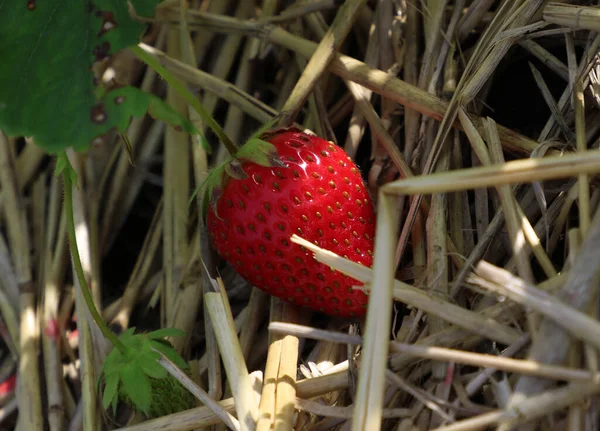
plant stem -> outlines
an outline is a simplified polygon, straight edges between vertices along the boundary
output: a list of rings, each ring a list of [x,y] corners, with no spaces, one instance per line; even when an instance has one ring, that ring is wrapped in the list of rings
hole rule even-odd
[[[237,152],[238,148],[234,142],[229,138],[223,129],[205,109],[198,100],[187,88],[182,82],[168,71],[159,61],[146,51],[153,49],[142,44],[130,47],[133,53],[142,61],[157,72],[176,92],[188,102],[212,130],[224,145],[233,158]]]
[[[79,282],[84,299],[92,317],[106,338],[124,355],[127,350],[126,346],[122,343],[106,324],[96,308],[89,289],[84,273],[80,257],[76,240],[74,216],[72,189],[73,184],[68,172],[71,167],[69,167],[63,171],[65,205],[65,209],[67,220],[67,229],[74,268]]]

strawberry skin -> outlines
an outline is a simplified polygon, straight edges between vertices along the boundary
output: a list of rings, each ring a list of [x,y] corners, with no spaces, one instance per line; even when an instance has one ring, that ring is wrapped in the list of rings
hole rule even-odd
[[[207,226],[216,250],[230,264],[251,284],[279,298],[323,313],[348,317],[364,315],[368,298],[363,292],[351,289],[360,283],[316,261],[311,252],[290,241],[290,237],[294,234],[358,263],[371,267],[374,232],[374,211],[372,202],[357,167],[342,149],[316,136],[293,129],[285,129],[263,137],[274,146],[280,158],[288,167],[264,167],[252,162],[246,162],[241,166],[248,177],[244,179],[227,179],[216,205],[216,215],[212,207],[207,213]]]

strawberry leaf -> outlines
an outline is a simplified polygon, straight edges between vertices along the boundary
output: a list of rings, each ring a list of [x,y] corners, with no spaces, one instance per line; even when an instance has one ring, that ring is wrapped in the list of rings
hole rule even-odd
[[[106,409],[112,404],[114,399],[119,397],[118,396],[119,375],[115,373],[113,374],[107,375],[106,380],[106,384],[104,389],[103,398],[103,408]]]
[[[118,396],[117,396],[113,398],[111,404],[113,412],[113,416],[116,416],[118,406],[118,402],[119,402]]]
[[[101,63],[121,49],[137,44],[146,27],[144,23],[134,20],[128,10],[128,0],[96,0],[69,2],[57,0],[30,0],[26,2],[0,2],[0,56],[9,66],[0,69],[0,127],[8,136],[32,136],[37,145],[51,153],[57,153],[71,146],[79,151],[86,150],[90,144],[101,144],[112,130],[122,132],[134,116],[144,115],[147,111],[154,117],[165,121],[177,128],[192,133],[198,133],[188,121],[159,99],[132,87],[117,88],[108,92],[100,86],[103,81],[101,76],[93,76],[101,70]],[[151,17],[159,0],[132,0],[132,4],[137,14]]]
[[[152,398],[152,391],[149,379],[142,368],[136,363],[131,363],[121,369],[120,374],[121,379],[125,393],[130,399],[134,405],[138,410],[148,414]]]
[[[135,331],[136,327],[131,327],[127,329],[120,335],[119,339],[125,344],[127,344],[134,336]]]
[[[170,360],[176,364],[179,368],[184,369],[189,368],[189,365],[183,359],[168,342],[161,340],[150,340],[150,345],[155,349],[162,353]]]
[[[166,378],[168,373],[157,361],[162,356],[158,352],[152,350],[143,353],[138,359],[137,362],[147,375],[153,378],[160,379]]]
[[[129,328],[121,334],[119,338],[127,350],[123,354],[116,348],[111,351],[105,360],[102,371],[106,384],[103,396],[103,405],[106,409],[111,404],[115,410],[120,399],[125,400],[138,410],[146,414],[156,413],[156,406],[152,399],[152,387],[166,387],[162,381],[169,378],[169,374],[158,361],[161,352],[181,368],[188,368],[188,365],[169,343],[160,337],[184,335],[183,331],[173,328],[159,329],[148,334],[144,333],[135,334],[135,328]],[[115,384],[117,389],[115,394]]]
[[[114,374],[118,374],[120,369],[121,369],[125,362],[124,356],[117,349],[113,349],[107,356],[104,362],[103,367],[103,372],[107,377]]]
[[[186,335],[185,331],[175,328],[163,328],[151,332],[146,335],[151,339],[158,339],[166,337],[177,337]]]

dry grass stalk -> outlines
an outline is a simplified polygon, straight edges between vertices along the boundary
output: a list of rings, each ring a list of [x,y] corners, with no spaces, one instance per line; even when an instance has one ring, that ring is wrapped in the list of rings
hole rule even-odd
[[[488,337],[478,335],[473,335],[472,331],[467,330],[454,326],[437,333],[422,337],[415,341],[415,345],[424,346],[433,346],[459,348],[465,350],[472,348]],[[504,323],[508,323],[518,318],[520,314],[517,306],[503,303],[499,303],[482,310],[481,315],[490,319],[494,319]],[[395,370],[402,370],[418,361],[410,355],[400,354],[392,354],[390,361],[391,368]],[[513,344],[518,342],[523,337],[519,337]]]
[[[62,280],[64,273],[67,249],[66,230],[66,219],[62,211],[60,187],[60,180],[52,179],[49,202],[46,214],[48,214],[47,231],[43,237],[44,243],[42,250],[46,251],[44,256],[43,309],[42,327],[47,328],[57,327]],[[63,350],[60,345],[61,337],[54,333],[47,334],[44,330],[42,336],[47,400],[49,407],[48,420],[50,431],[56,431],[64,429],[65,418],[64,397],[62,383],[62,366],[61,355]],[[42,218],[41,223],[45,223]],[[43,197],[40,201],[44,201]]]
[[[537,58],[543,62],[547,67],[567,82],[569,81],[569,71],[566,65],[559,59],[536,42],[530,39],[520,40],[519,45],[535,56]]]
[[[438,416],[445,421],[453,422],[453,418],[443,411],[443,409],[438,405],[434,399],[434,397],[427,392],[410,384],[407,381],[388,369],[386,372],[387,379],[400,390],[410,395],[433,412],[433,416]]]
[[[308,334],[322,339],[303,360],[302,374],[312,377],[295,383],[300,340],[291,335],[272,341],[266,365],[268,377],[262,400],[273,418],[264,425],[284,429],[377,428],[386,417],[395,429],[476,429],[497,424],[501,430],[549,413],[573,427],[582,423],[581,413],[595,414],[593,405],[585,409],[574,403],[598,388],[572,385],[529,398],[520,405],[520,396],[537,393],[562,379],[570,382],[597,379],[597,354],[589,343],[569,368],[555,364],[565,359],[571,336],[547,319],[527,334],[517,330],[527,316],[521,305],[512,301],[497,302],[478,287],[479,297],[463,287],[476,262],[484,258],[504,267],[503,274],[515,269],[533,285],[529,246],[548,279],[536,287],[548,290],[548,295],[529,290],[521,302],[548,300],[562,311],[578,285],[589,302],[593,302],[591,269],[583,267],[587,243],[578,251],[580,241],[594,232],[591,216],[600,196],[590,191],[591,175],[600,172],[600,156],[587,149],[598,135],[594,114],[581,97],[591,81],[587,75],[600,38],[589,39],[578,65],[575,47],[583,33],[564,28],[547,30],[554,7],[568,9],[560,25],[594,26],[583,8],[580,22],[572,13],[578,7],[551,3],[544,9],[545,21],[540,21],[542,0],[497,3],[490,0],[465,1],[378,2],[375,15],[365,1],[347,2],[340,10],[355,6],[356,23],[330,24],[335,1],[296,2],[292,8],[278,13],[277,1],[251,2],[170,0],[161,7],[160,24],[152,28],[154,48],[144,46],[196,91],[203,90],[202,99],[214,108],[221,99],[229,105],[223,115],[228,132],[241,138],[246,134],[245,115],[263,124],[276,115],[296,84],[295,94],[310,75],[297,105],[309,98],[305,124],[332,140],[352,112],[357,124],[347,140],[356,155],[368,120],[372,136],[374,162],[368,176],[369,189],[379,194],[381,209],[375,263],[376,273],[314,248],[320,260],[366,283],[372,294],[365,339],[332,332]],[[197,215],[177,219],[189,192],[187,183],[176,197],[173,193],[190,175],[173,173],[174,162],[189,159],[189,142],[185,138],[185,151],[166,150],[165,177],[129,166],[128,156],[115,145],[106,159],[88,161],[82,176],[89,191],[108,198],[104,207],[80,195],[78,204],[89,206],[87,264],[96,298],[100,298],[98,265],[130,213],[145,181],[164,185],[166,215],[157,210],[153,224],[163,223],[167,232],[151,226],[124,293],[104,314],[128,326],[132,310],[154,291],[149,308],[161,301],[170,323],[194,332],[200,296],[200,258],[207,259],[205,230],[187,228]],[[130,430],[224,428],[236,423],[231,413],[250,408],[249,396],[240,405],[240,382],[249,370],[263,366],[268,344],[264,324],[267,296],[259,290],[241,301],[218,280],[214,290],[207,279],[202,285],[210,301],[218,302],[218,312],[207,306],[204,326],[189,339],[177,338],[177,349],[202,348],[207,352],[195,365],[197,379],[208,376],[207,401],[219,407],[221,418],[205,407],[162,418],[123,428]],[[554,83],[533,72],[552,112],[537,142],[487,120],[482,112],[499,61],[517,43],[569,83],[557,103],[546,89]],[[9,152],[21,151],[15,161],[16,195],[28,206],[23,219],[31,220],[34,263],[29,266],[47,282],[60,278],[64,243],[49,240],[51,251],[42,253],[44,234],[65,235],[57,220],[44,216],[47,168],[40,171],[42,152],[29,142],[22,149],[11,142]],[[49,403],[62,404],[55,391],[63,385],[65,410],[71,426],[99,427],[98,415],[85,410],[93,401],[94,366],[87,367],[97,344],[84,316],[79,322],[80,352],[84,365],[83,400],[74,400],[70,390],[78,391],[76,372],[47,378]],[[134,121],[129,129],[136,162],[144,167],[154,164],[165,129],[162,123],[148,119]],[[0,297],[0,306],[11,336],[4,340],[18,339],[14,310],[18,293],[10,262],[1,282],[9,280],[6,295]],[[73,299],[67,290],[58,309],[56,288],[47,287],[43,318],[46,323],[58,312],[60,323],[69,321]],[[333,343],[365,342],[360,361],[359,389],[354,400],[353,360],[345,361]],[[411,238],[412,260],[399,276],[435,288],[446,301],[395,280],[393,275]],[[413,308],[395,335],[407,343],[390,342],[392,297]],[[251,73],[251,63],[272,57],[277,68],[276,87]],[[193,149],[195,184],[202,184],[210,161],[196,139]],[[158,289],[148,281],[156,267],[155,255],[162,235],[165,239],[164,250],[166,275]],[[403,207],[395,201],[407,194],[415,195],[400,242],[395,227]],[[475,186],[501,189],[501,205],[491,219],[488,192],[465,193]],[[499,356],[471,353],[489,339],[511,346]],[[566,43],[568,67],[547,52],[548,42]],[[325,47],[324,34],[353,32],[348,44]],[[568,228],[569,259],[557,277],[559,247]],[[568,177],[578,179],[559,183],[560,195],[547,185],[508,185]],[[521,244],[515,253],[502,242],[504,215],[513,241],[517,235]],[[220,349],[235,397],[216,403],[230,392],[220,376]],[[587,313],[594,329],[598,310],[576,303],[575,322]],[[577,144],[577,153],[558,158],[563,135]],[[510,359],[530,338],[534,340],[529,360]],[[578,203],[580,229],[571,229],[572,204]],[[9,203],[4,183],[0,195],[1,222]],[[504,163],[504,152],[536,159]],[[156,77],[148,70],[142,88],[152,91]],[[485,367],[472,375],[453,363]],[[466,133],[475,156],[466,153],[460,129]],[[245,43],[238,71],[231,71],[241,44]],[[198,119],[186,104],[178,106],[198,126]],[[468,398],[480,390],[486,405],[476,404]],[[9,254],[0,237],[0,265]],[[65,344],[65,355],[73,362],[77,351]],[[60,416],[51,415],[51,429],[60,429]],[[321,358],[331,359],[331,369],[315,365]],[[439,195],[456,191],[448,206]],[[160,51],[170,30],[168,56]],[[403,179],[379,188],[398,172]],[[423,216],[429,216],[429,236],[425,236]],[[568,417],[552,410],[569,405]],[[493,370],[514,374],[496,380]],[[59,356],[51,344],[44,357]],[[166,146],[174,148],[171,132],[167,132]],[[298,69],[303,70],[309,57],[311,62],[298,82]],[[447,230],[443,225],[448,209],[452,211]],[[447,170],[443,160],[450,158],[450,172],[428,173]],[[371,21],[376,29],[365,43]],[[235,361],[225,348],[234,344]],[[256,10],[258,21],[245,20]],[[491,395],[481,386],[490,380]],[[456,417],[477,416],[450,424]],[[431,374],[448,378],[439,384]],[[447,268],[448,253],[456,268]],[[514,380],[517,396],[509,398]],[[272,314],[271,319],[296,321]],[[492,402],[501,410],[488,412]],[[541,245],[546,228],[546,251]],[[484,168],[462,169],[480,163]],[[394,78],[399,70],[406,81]],[[236,314],[233,320],[227,295]],[[388,158],[394,165],[386,172]],[[470,219],[474,204],[476,221]],[[424,50],[417,44],[424,37]]]
[[[515,256],[518,270],[521,277],[529,282],[533,281],[533,274],[529,258],[530,251],[527,246],[525,239],[524,231],[522,228],[516,201],[512,192],[512,188],[508,185],[503,185],[497,187],[506,222],[512,248],[513,256]],[[504,158],[495,123],[492,119],[488,118],[485,124],[486,134],[489,150],[491,162],[499,166],[504,164]]]
[[[547,85],[538,69],[531,63],[529,65],[535,80],[544,98],[562,133],[566,138],[568,143],[573,144],[575,141],[575,135],[571,130],[557,103],[554,99]]]
[[[365,124],[367,120],[364,113],[361,110],[361,104],[367,104],[372,110],[372,106],[370,103],[372,92],[348,81],[345,81],[356,104],[353,108],[345,144],[344,149],[349,156],[354,159],[361,140],[365,132]],[[369,38],[364,59],[365,63],[371,67],[375,67],[379,58],[379,32],[372,27],[369,32]],[[356,85],[353,87],[348,85]]]
[[[20,292],[19,299],[20,327],[19,337],[13,340],[19,343],[19,383],[18,398],[20,413],[20,426],[24,429],[41,429],[43,424],[38,354],[39,332],[36,323],[35,292],[32,276],[32,263],[30,259],[30,241],[26,215],[18,184],[14,160],[8,139],[4,134],[0,133],[0,151],[3,155],[0,162],[0,181],[4,197],[4,212],[14,268]]]
[[[599,347],[600,343],[600,324],[594,319],[569,306],[553,296],[536,288],[532,285],[502,269],[494,266],[482,260],[476,267],[476,275],[482,278],[472,277],[468,278],[469,282],[488,290],[498,295],[504,296],[536,311],[567,330],[574,336]]]
[[[20,336],[19,317],[18,312],[19,306],[11,304],[11,300],[4,291],[0,288],[0,312],[6,325],[7,333],[3,338],[12,357],[16,360],[19,356],[20,349],[19,340]],[[10,260],[9,254],[5,244],[3,238],[0,238],[0,265],[3,269],[9,267],[11,271],[0,277],[2,285],[8,279],[15,282],[17,284],[9,264]]]
[[[547,22],[575,29],[583,29],[595,31],[600,31],[600,10],[596,7],[553,2],[549,2],[544,8],[543,13],[543,19]]]
[[[269,301],[269,297],[266,293],[259,289],[253,287],[247,309],[248,311],[247,317],[241,329],[240,336],[240,342],[243,354],[247,364],[251,356],[252,351],[255,346],[254,344],[259,333],[258,331],[266,314]]]
[[[571,269],[566,283],[559,293],[557,298],[553,297],[549,300],[553,302],[560,300],[577,309],[586,308],[595,292],[592,286],[596,285],[599,276],[597,263],[598,257],[598,252],[595,246],[600,230],[600,218],[596,216],[588,235],[581,247],[578,256]],[[529,358],[551,364],[561,363],[564,359],[569,348],[569,336],[562,328],[549,319],[545,319],[539,330],[539,341],[532,346]],[[515,401],[519,402],[523,394],[535,393],[547,387],[548,382],[523,378],[517,383]],[[585,317],[595,324],[598,323],[585,315]],[[594,333],[588,336],[595,337]]]
[[[215,425],[222,422],[220,418],[208,407],[199,407],[182,412],[147,421],[137,425],[120,428],[117,431],[190,431],[201,427]],[[299,381],[297,385],[297,395],[303,399],[308,399],[334,391],[346,388],[348,384],[347,373],[342,371],[316,378],[306,379]],[[234,398],[229,398],[215,403],[228,414],[236,412]]]
[[[244,42],[241,34],[229,34],[223,39],[220,54],[211,66],[210,71],[210,75],[218,79],[225,80],[230,73],[236,60],[238,50]],[[247,0],[249,1],[240,2],[236,5],[234,13],[235,18],[242,20],[254,18],[255,0]],[[214,115],[220,96],[212,92],[205,92],[200,101],[210,115]],[[222,162],[227,155],[223,145],[219,146],[216,163]],[[204,123],[201,130],[205,133],[209,130]],[[180,10],[180,17],[186,18],[184,12]],[[196,69],[193,65],[198,64],[198,60],[191,65]]]
[[[255,46],[258,41],[254,40],[246,40],[241,56],[239,69],[234,83],[237,88],[246,92],[252,89],[252,81],[257,78],[251,59],[255,54]],[[243,128],[239,126],[244,124],[245,114],[243,110],[235,106],[230,106],[228,110],[224,125],[224,130],[233,142],[243,142]],[[219,149],[223,154],[224,151],[222,145]],[[247,2],[252,6],[254,2]],[[191,64],[198,64],[196,60]],[[195,112],[191,108],[189,113]],[[263,3],[263,16],[265,6]]]
[[[265,371],[264,382],[259,408],[258,419],[256,426],[257,431],[267,431],[271,429],[278,431],[293,430],[294,402],[296,395],[296,379],[298,355],[298,340],[296,336],[273,337],[270,342]],[[294,320],[298,319],[297,310],[292,306],[277,299],[273,298],[271,308],[271,319]]]
[[[466,190],[512,184],[562,178],[584,174],[591,174],[600,172],[600,152],[588,150],[580,153],[561,156],[548,157],[543,159],[524,159],[512,161],[499,165],[492,165],[487,167],[471,168],[449,172],[417,177],[411,179],[395,181],[384,186],[383,190],[391,195],[411,195],[415,194]]]
[[[392,295],[394,299],[436,316],[479,335],[509,344],[515,341],[519,336],[518,332],[507,326],[441,299],[399,281],[393,281]],[[295,235],[290,239],[315,253],[315,258],[319,261],[361,282],[374,286],[375,274],[375,268],[372,269],[343,258],[330,251],[321,248]],[[359,287],[359,289],[369,291],[372,299],[375,288],[369,286]]]
[[[254,430],[256,426],[258,406],[254,395],[250,376],[248,372],[240,346],[231,312],[225,302],[222,293],[216,292],[210,292],[205,294],[206,307],[210,315],[230,386],[236,400],[236,408],[241,430]]]
[[[513,229],[521,229],[527,241],[532,248],[535,255],[548,277],[552,277],[556,275],[556,271],[547,254],[542,247],[538,236],[525,215],[519,204],[515,200],[514,208],[517,212],[518,218],[518,222],[512,221]],[[484,248],[487,247],[488,240],[499,227],[504,213],[500,210],[494,217],[491,223],[488,225],[489,229],[483,232],[479,242],[469,257],[466,264],[455,279],[452,296],[458,291],[468,272],[482,255]],[[473,125],[467,113],[459,107],[458,116],[473,149],[482,164],[487,166],[492,164],[487,148],[483,140]],[[498,145],[494,145],[499,158],[497,151]],[[508,201],[509,205],[513,208],[513,204]],[[487,200],[485,206],[487,210]],[[497,139],[492,142],[497,142]]]
[[[14,357],[18,357],[20,349],[19,341],[20,337],[19,316],[19,285],[17,281],[17,277],[13,269],[9,250],[5,241],[4,237],[0,237],[0,282],[4,288],[0,290],[0,311],[7,328],[8,336],[4,337],[6,343]]]
[[[224,409],[203,390],[189,377],[162,353],[158,352],[161,356],[159,363],[175,378],[205,405],[231,429],[236,431],[240,430],[240,426],[239,421]]]
[[[450,362],[478,367],[496,369],[521,374],[547,378],[559,381],[600,383],[600,374],[580,369],[544,364],[536,361],[515,359],[487,354],[481,354],[432,346],[422,346],[415,344],[409,344],[392,341],[390,345],[390,350],[393,354],[402,353],[416,358]],[[269,326],[270,331],[282,334],[291,334],[302,337],[339,343],[356,344],[362,344],[363,340],[361,336],[351,335],[281,322],[272,322]],[[520,349],[527,342],[528,336],[523,336],[514,343]],[[491,372],[494,370],[485,370]]]
[[[434,0],[427,3],[427,13],[423,18],[425,42],[425,48],[423,62],[420,73],[418,83],[419,88],[427,89],[431,80],[435,63],[438,56],[442,37],[441,27],[448,1],[446,0]]]
[[[189,250],[187,230],[188,212],[187,202],[189,194],[189,165],[187,161],[189,157],[189,135],[169,128],[165,130],[164,193],[163,230],[163,255],[164,283],[162,293],[162,316],[163,326],[169,327],[173,325],[178,315],[175,305],[179,291],[179,280],[177,276],[177,268],[183,266],[187,261]],[[181,43],[178,31],[174,29],[170,29],[167,36],[167,53],[176,58],[181,57]],[[187,108],[185,101],[172,89],[168,87],[166,100],[177,111],[185,115]]]
[[[343,54],[337,54],[330,64],[329,70],[344,79],[355,82],[391,100],[439,121],[443,118],[448,108],[448,103],[412,85],[391,76],[386,72],[368,67],[365,63]],[[227,17],[208,16],[188,11],[188,20],[191,29],[203,26],[222,32],[237,32],[242,31],[253,36],[260,36],[272,43],[280,45],[306,56],[311,58],[318,44],[292,34],[279,27],[262,26],[255,23],[240,21]],[[530,139],[505,127],[499,126],[499,131],[503,145],[509,151],[519,154],[528,154],[535,148],[536,143]],[[163,65],[182,79],[188,81],[191,75],[203,75],[194,69],[181,73],[185,68],[175,60],[160,55],[159,50],[144,48],[160,59]],[[475,117],[474,122],[480,131],[482,129],[481,118]],[[452,121],[452,126],[459,126]]]
[[[386,360],[389,346],[388,342],[391,319],[391,311],[393,278],[387,275],[392,273],[395,266],[394,252],[397,230],[395,202],[388,202],[380,200],[377,221],[377,226],[386,226],[390,230],[378,229],[375,240],[375,255],[381,258],[374,260],[374,274],[366,321],[364,349],[359,370],[358,385],[355,400],[355,408],[352,423],[352,431],[359,431],[365,429],[380,429],[383,404],[383,391],[385,379]]]
[[[447,254],[448,250],[446,238],[448,228],[446,222],[446,215],[447,195],[443,194],[433,194],[431,201],[431,205],[428,217],[426,223],[427,265],[427,274],[426,283],[431,295],[443,300],[448,297],[449,291],[448,278],[449,274]],[[429,330],[434,333],[444,329],[446,322],[442,319],[432,314],[428,322]],[[442,154],[437,166],[437,171],[442,172],[446,171],[450,165],[449,149],[442,150]],[[446,374],[446,364],[433,364],[433,377],[441,382]]]
[[[402,177],[412,177],[413,175],[409,166],[398,149],[393,139],[389,134],[384,125],[380,117],[379,117],[369,101],[370,92],[352,81],[344,81],[355,100],[358,111],[368,122],[373,132],[385,149],[387,153],[398,170]]]
[[[575,125],[576,145],[577,151],[582,152],[587,151],[587,143],[585,125],[585,113],[583,88],[579,80],[574,84],[575,90],[574,98],[575,118]],[[579,208],[580,228],[582,237],[585,237],[589,229],[591,221],[590,192],[589,175],[581,173],[578,177]]]
[[[36,173],[46,154],[41,148],[34,144],[31,139],[26,139],[26,144],[23,150],[15,160],[15,174],[17,177],[17,182],[20,192],[24,191],[26,186],[29,184]],[[5,213],[2,208],[6,198],[3,190],[0,190],[0,221],[4,221]],[[7,139],[4,135],[2,139]]]
[[[352,415],[353,406],[344,407],[330,406],[326,406],[320,403],[308,400],[296,399],[295,403],[295,407],[299,410],[311,413],[311,414],[330,418],[351,419]],[[386,419],[404,417],[409,417],[412,413],[411,409],[406,409],[398,408],[396,409],[383,409],[383,418]]]
[[[520,424],[525,424],[533,420],[581,401],[590,396],[597,394],[600,390],[600,385],[592,383],[574,383],[567,386],[527,398],[515,406],[510,406],[504,410],[495,411],[471,418],[456,422],[453,424],[439,427],[431,431],[468,431],[483,430],[490,426],[497,425],[504,425],[508,430]]]
[[[339,9],[334,20],[329,29],[322,39],[306,66],[287,101],[281,110],[281,116],[278,123],[284,126],[290,126],[295,120],[303,105],[307,98],[313,90],[318,80],[334,58],[342,43],[348,34],[356,18],[356,14],[366,2],[366,0],[350,0],[343,3]]]
[[[463,41],[469,34],[480,22],[488,12],[494,2],[491,0],[483,0],[481,1],[472,2],[461,20],[458,32],[458,40]]]
[[[494,20],[498,20],[499,25],[496,31],[489,30],[498,40],[486,47],[489,51],[485,55],[482,62],[478,66],[477,70],[465,85],[460,95],[461,101],[465,104],[473,100],[496,68],[498,64],[513,44],[518,35],[507,36],[500,38],[500,31],[513,30],[529,23],[529,22],[540,6],[544,4],[544,0],[531,0],[526,2],[504,3],[501,7],[502,11],[498,12]],[[506,10],[506,15],[502,14],[505,8],[513,8]]]
[[[163,226],[162,221],[162,212],[163,206],[161,201],[158,206],[154,215],[152,222],[137,260],[123,293],[122,299],[119,305],[119,310],[116,316],[112,319],[112,323],[120,325],[121,329],[129,327],[129,320],[133,309],[138,301],[143,282],[147,279],[152,267],[153,261],[158,252],[161,239]]]
[[[150,54],[154,56],[172,73],[177,77],[193,87],[197,87],[216,94],[222,99],[242,109],[250,116],[261,122],[266,122],[278,113],[272,108],[239,89],[230,83],[215,77],[210,74],[190,66],[181,61],[171,57],[162,51],[156,48],[142,43],[138,45]]]
[[[144,422],[140,424],[119,428],[115,431],[190,431],[202,427],[207,427],[221,423],[221,419],[208,407],[199,407],[175,414],[162,417]],[[229,414],[234,413],[236,408],[233,397],[217,402],[220,408]]]
[[[575,367],[579,367],[586,363],[591,371],[597,371],[597,352],[594,346],[587,343],[582,346],[582,343],[574,342],[568,355],[568,365]],[[572,429],[580,429],[584,426],[583,421],[583,406],[579,404],[574,404],[569,407],[567,418],[568,426]],[[573,264],[581,244],[580,230],[576,228],[568,230],[569,253],[568,262],[569,266]],[[596,307],[590,305],[589,310],[594,310]]]
[[[586,72],[593,65],[595,57],[600,47],[600,34],[596,36],[587,47],[586,53],[581,59],[579,64],[577,65],[574,53],[574,49],[570,49],[569,36],[566,37],[567,43],[567,53],[571,62],[569,66],[570,74],[569,86],[565,88],[558,102],[560,108],[564,111],[569,103],[572,103],[575,83],[581,79],[583,87],[588,85],[589,81],[589,77]],[[555,125],[555,117],[551,115],[540,135],[539,140],[542,141],[550,137]]]

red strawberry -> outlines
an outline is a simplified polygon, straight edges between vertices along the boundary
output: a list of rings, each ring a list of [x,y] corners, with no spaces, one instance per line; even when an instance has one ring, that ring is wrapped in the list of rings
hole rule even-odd
[[[241,164],[221,169],[240,179],[229,178],[221,188],[215,187],[211,193],[219,200],[208,208],[207,225],[217,251],[227,261],[250,283],[272,295],[331,315],[358,316],[366,312],[367,296],[360,291],[353,291],[352,286],[362,284],[317,262],[310,252],[290,241],[291,234],[296,234],[320,246],[364,265],[371,266],[374,234],[374,212],[371,200],[358,169],[342,149],[316,136],[293,129],[285,129],[260,137],[268,141],[279,157],[279,163],[264,163],[266,152],[261,153],[263,160],[262,165],[241,157]]]
[[[0,384],[0,399],[2,399],[6,397],[12,393],[15,390],[16,386],[16,374],[13,374]]]

